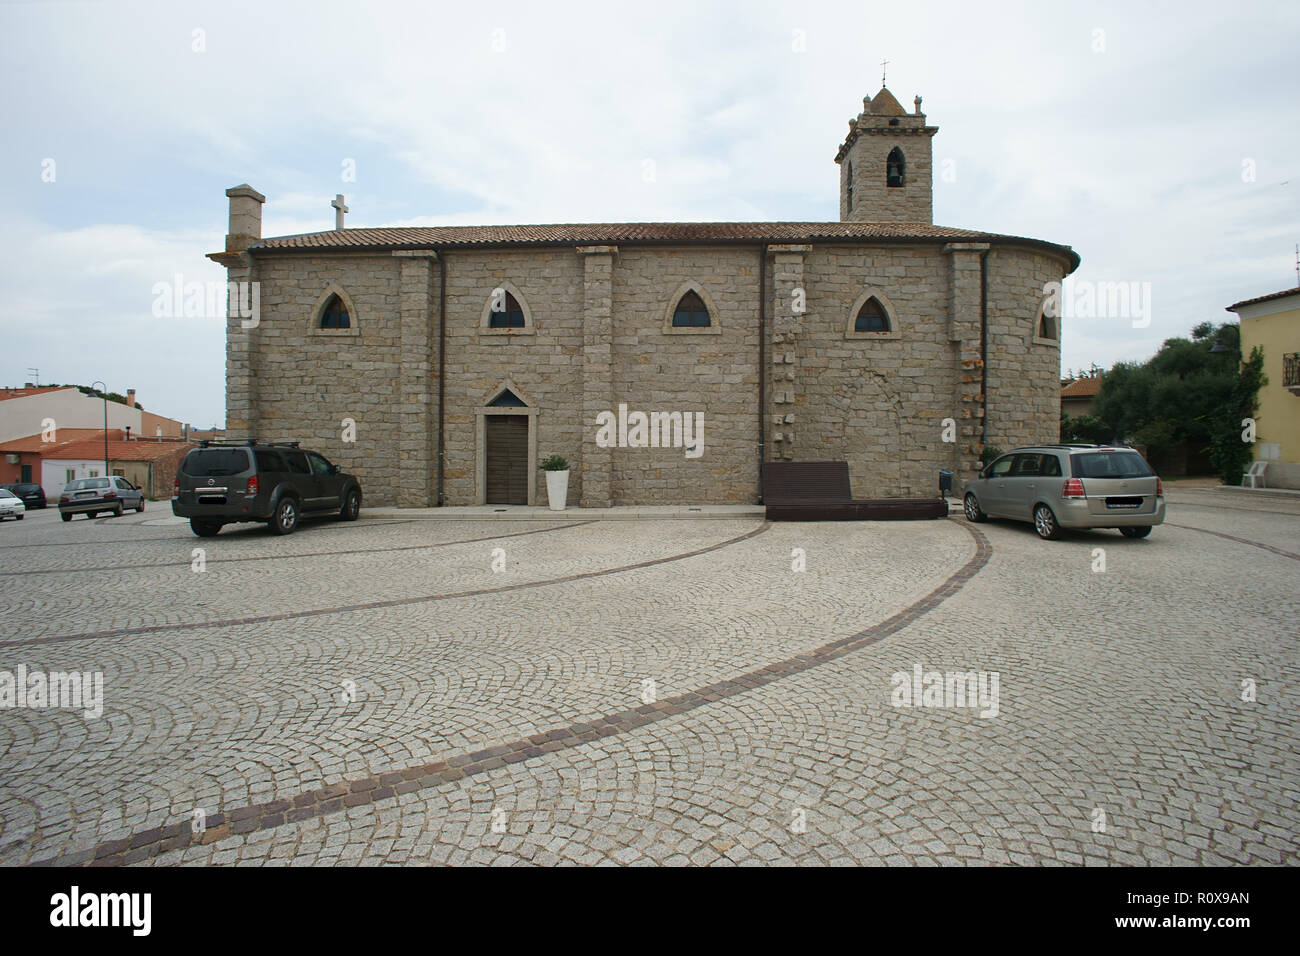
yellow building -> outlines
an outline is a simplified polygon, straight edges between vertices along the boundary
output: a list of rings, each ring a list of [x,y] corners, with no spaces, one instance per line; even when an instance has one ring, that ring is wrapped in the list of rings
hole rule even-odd
[[[1238,302],[1226,309],[1239,315],[1242,357],[1248,357],[1255,346],[1262,346],[1267,384],[1261,389],[1256,431],[1255,460],[1268,462],[1264,483],[1266,487],[1300,489],[1300,287]]]

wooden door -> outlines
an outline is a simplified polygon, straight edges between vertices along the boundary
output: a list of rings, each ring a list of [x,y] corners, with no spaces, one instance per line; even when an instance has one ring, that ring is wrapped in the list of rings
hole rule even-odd
[[[521,415],[490,415],[486,419],[486,503],[528,505],[528,418]]]

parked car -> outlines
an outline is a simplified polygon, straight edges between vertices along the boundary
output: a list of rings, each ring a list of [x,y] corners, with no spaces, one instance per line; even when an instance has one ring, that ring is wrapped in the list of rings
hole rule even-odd
[[[283,535],[293,533],[301,515],[331,513],[346,521],[358,518],[362,498],[359,481],[314,451],[301,449],[298,442],[249,442],[205,441],[182,460],[174,485],[172,508],[174,515],[189,518],[192,532],[201,537],[215,536],[225,524],[244,522],[266,522],[272,532]]]
[[[14,517],[21,521],[27,509],[20,498],[5,488],[0,488],[0,520],[6,517]]]
[[[1032,522],[1041,538],[1056,540],[1064,529],[1116,528],[1127,538],[1142,538],[1165,519],[1165,502],[1162,482],[1144,458],[1132,448],[1084,445],[1046,445],[1017,448],[992,461],[964,486],[964,514],[973,523],[996,517]]]
[[[41,485],[34,482],[21,482],[2,485],[0,487],[8,490],[21,499],[28,509],[43,509],[47,507],[46,496]]]
[[[58,507],[63,521],[70,521],[75,514],[82,513],[93,519],[100,513],[112,513],[120,517],[128,508],[142,513],[145,509],[145,499],[142,491],[125,478],[119,476],[80,479],[74,480],[65,485],[61,493]]]

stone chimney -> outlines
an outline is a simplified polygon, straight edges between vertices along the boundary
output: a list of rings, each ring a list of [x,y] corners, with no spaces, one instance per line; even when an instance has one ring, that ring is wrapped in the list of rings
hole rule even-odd
[[[134,389],[128,389],[126,395],[126,404],[128,408],[134,408],[136,401],[136,393]]]
[[[246,183],[227,189],[225,193],[229,199],[229,229],[226,239],[226,252],[241,252],[260,239],[262,208],[266,198]]]

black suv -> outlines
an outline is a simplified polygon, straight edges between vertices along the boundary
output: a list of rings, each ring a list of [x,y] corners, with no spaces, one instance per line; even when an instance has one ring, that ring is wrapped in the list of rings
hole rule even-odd
[[[192,531],[200,537],[215,536],[224,524],[264,521],[275,534],[290,534],[296,529],[300,514],[335,513],[343,520],[355,520],[360,512],[361,492],[357,478],[344,472],[316,452],[299,449],[299,442],[263,442],[251,440],[244,442],[203,441],[183,459],[176,478],[171,502],[174,515],[189,518]]]
[[[9,484],[0,485],[0,488],[5,488],[22,500],[27,509],[46,508],[47,502],[45,494],[41,485],[33,482],[20,482]]]

